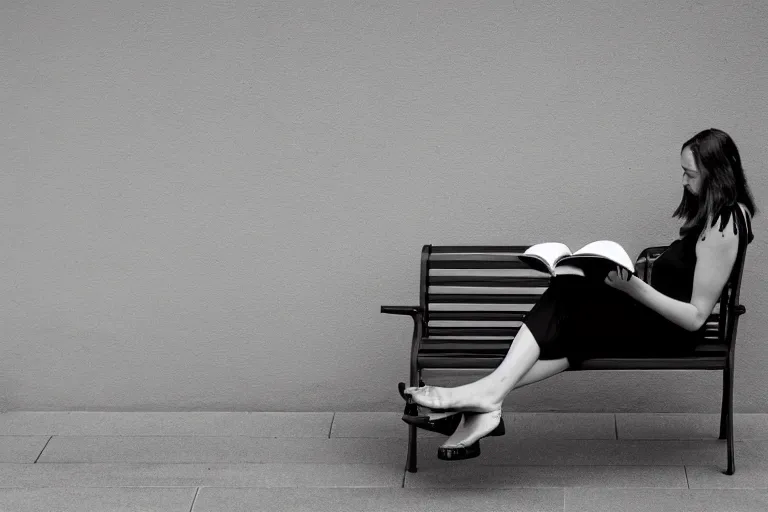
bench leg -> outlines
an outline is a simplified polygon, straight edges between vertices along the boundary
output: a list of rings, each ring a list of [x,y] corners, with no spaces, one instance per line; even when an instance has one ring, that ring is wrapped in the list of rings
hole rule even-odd
[[[406,467],[407,471],[413,473],[417,472],[417,427],[413,425],[409,425],[409,431],[408,452],[407,456]]]
[[[734,448],[733,405],[733,370],[729,368],[727,371],[726,389],[724,391],[725,396],[727,396],[727,405],[726,432],[728,456],[728,466],[724,474],[729,475],[733,475],[735,472]]]
[[[721,415],[720,422],[719,439],[722,440],[727,438],[726,428],[726,424],[728,415],[728,391],[729,371],[727,368],[723,370],[723,387],[722,398]]]
[[[413,473],[417,472],[417,427],[413,425],[408,425],[409,433],[408,448],[406,464],[406,471]],[[411,384],[411,386],[422,386],[425,384],[421,379],[420,371],[412,369]]]

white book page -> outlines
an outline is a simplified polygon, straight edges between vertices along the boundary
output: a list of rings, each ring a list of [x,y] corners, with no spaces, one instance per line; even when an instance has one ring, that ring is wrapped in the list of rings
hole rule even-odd
[[[542,243],[536,244],[528,248],[523,254],[526,255],[535,255],[546,261],[550,268],[554,268],[556,261],[560,258],[571,254],[570,249],[565,244],[557,242],[546,242]]]
[[[622,246],[614,241],[606,240],[599,240],[586,245],[575,252],[572,256],[601,256],[611,260],[623,266],[628,269],[633,273],[635,272],[634,264],[629,256]]]

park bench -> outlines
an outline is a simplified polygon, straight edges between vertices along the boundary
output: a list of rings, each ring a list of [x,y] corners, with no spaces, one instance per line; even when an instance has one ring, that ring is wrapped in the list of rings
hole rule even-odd
[[[422,369],[493,370],[501,363],[527,313],[546,289],[551,279],[549,275],[534,270],[517,258],[530,246],[444,246],[424,245],[421,254],[420,293],[419,306],[381,306],[381,313],[412,316],[414,323],[410,360],[410,386],[423,386]],[[578,366],[569,367],[566,371],[603,370],[722,370],[723,386],[719,439],[727,439],[728,475],[734,475],[733,415],[734,350],[739,318],[747,309],[738,302],[747,244],[747,230],[741,215],[734,215],[738,222],[739,250],[732,271],[719,299],[706,323],[704,340],[690,356],[681,357],[588,359]],[[668,246],[653,246],[642,251],[635,264],[637,276],[650,283],[654,262]],[[409,472],[416,472],[417,426],[409,425],[409,440],[406,467]]]

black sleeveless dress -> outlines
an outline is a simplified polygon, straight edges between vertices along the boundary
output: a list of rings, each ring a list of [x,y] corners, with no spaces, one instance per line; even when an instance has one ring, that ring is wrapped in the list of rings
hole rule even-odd
[[[598,280],[575,276],[558,276],[551,280],[550,285],[526,316],[523,322],[534,336],[541,350],[539,359],[546,360],[567,358],[571,367],[576,366],[585,359],[599,357],[639,357],[664,355],[672,357],[690,355],[702,340],[705,327],[693,332],[675,324],[622,291],[613,288],[604,283],[603,278]],[[691,302],[694,272],[696,264],[695,246],[702,229],[690,231],[684,238],[675,240],[653,264],[650,285],[661,293],[683,302]],[[747,220],[749,243],[753,238],[749,218]],[[729,211],[725,215],[726,224],[730,215],[735,212]]]

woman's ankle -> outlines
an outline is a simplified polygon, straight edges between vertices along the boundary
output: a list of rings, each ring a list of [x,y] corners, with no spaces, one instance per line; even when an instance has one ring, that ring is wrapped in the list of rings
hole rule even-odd
[[[478,383],[482,382],[482,386],[474,395],[475,401],[483,410],[479,412],[488,412],[500,409],[503,401],[507,393],[503,387],[503,382],[490,376],[483,378]]]
[[[467,446],[472,444],[480,438],[484,437],[497,428],[501,421],[501,415],[499,410],[487,413],[470,413],[464,416],[463,420],[456,430],[441,447],[452,448],[462,446]]]
[[[499,394],[491,390],[488,390],[475,393],[465,402],[463,409],[474,412],[491,412],[500,409],[503,401],[503,397],[500,397]]]

